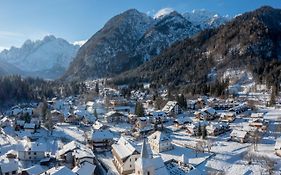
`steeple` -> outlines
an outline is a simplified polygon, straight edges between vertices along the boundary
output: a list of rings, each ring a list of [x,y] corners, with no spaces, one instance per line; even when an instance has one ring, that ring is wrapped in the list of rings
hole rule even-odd
[[[141,151],[141,158],[145,159],[149,158],[149,156],[146,144],[146,140],[144,137],[144,139]]]

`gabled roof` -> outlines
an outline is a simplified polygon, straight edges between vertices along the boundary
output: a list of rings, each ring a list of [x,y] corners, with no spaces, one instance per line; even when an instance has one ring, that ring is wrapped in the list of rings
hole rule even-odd
[[[164,107],[163,107],[162,111],[166,112],[167,113],[168,113],[178,104],[177,101],[168,101]]]
[[[113,140],[113,136],[114,137],[112,133],[108,130],[95,130],[97,131],[93,131],[91,134],[91,140],[96,141],[100,141],[105,139],[110,140],[110,139]]]
[[[135,145],[132,144],[132,143],[122,136],[121,137],[118,141],[117,143],[112,145],[113,150],[117,155],[118,157],[124,161],[127,158],[135,153],[135,152],[139,154],[140,153],[136,150]]]
[[[49,175],[76,175],[75,173],[68,168],[64,166],[59,166],[61,167],[54,167],[50,169],[45,172],[40,174],[41,175],[45,175],[47,173]]]
[[[67,143],[69,144],[64,145],[62,149],[58,151],[58,155],[62,155],[70,151],[73,151],[77,149],[88,150],[90,149],[88,148],[84,145],[76,141],[72,141],[72,142]]]
[[[232,137],[246,138],[244,137],[247,135],[247,131],[235,130],[233,130],[230,135]]]
[[[72,169],[72,171],[78,175],[80,175],[93,174],[95,170],[96,166],[88,162],[83,162],[85,163],[82,163],[79,167],[77,166]]]

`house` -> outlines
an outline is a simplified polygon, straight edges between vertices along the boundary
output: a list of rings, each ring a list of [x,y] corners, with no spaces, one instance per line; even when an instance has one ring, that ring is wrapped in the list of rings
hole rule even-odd
[[[203,126],[207,126],[209,124],[205,121],[201,121],[199,122],[195,122],[191,124],[186,125],[187,133],[189,133],[189,134],[194,136],[198,136],[199,132],[199,128],[203,129],[202,128]]]
[[[62,113],[60,111],[56,110],[52,110],[51,112],[52,120],[53,123],[60,123],[64,122],[64,117]]]
[[[170,174],[184,175],[189,174],[196,174],[200,175],[201,173],[191,164],[189,162],[188,158],[184,154],[178,159],[180,160],[172,159],[171,159],[165,162],[165,165]]]
[[[113,134],[108,130],[94,130],[96,131],[91,131],[90,135],[88,139],[88,143],[92,146],[93,151],[98,152],[106,151],[111,150],[111,146],[114,142],[113,138]]]
[[[226,123],[213,123],[211,124],[207,126],[206,125],[207,134],[212,136],[216,136],[226,132],[230,130],[230,128],[228,124]]]
[[[250,117],[253,118],[263,118],[264,117],[264,113],[252,113]]]
[[[267,130],[268,124],[269,124],[267,120],[265,120],[262,118],[253,118],[253,119],[249,121],[249,126],[254,127],[263,131]]]
[[[108,123],[110,123],[117,122],[115,123],[122,122],[126,122],[128,121],[128,117],[122,113],[114,111],[111,111],[105,114],[105,118]]]
[[[192,119],[186,115],[184,114],[179,114],[175,120],[174,123],[176,126],[176,127],[180,127],[186,124],[188,124],[192,123]]]
[[[220,116],[220,121],[229,123],[234,121],[236,118],[236,114],[233,112],[228,112],[226,113],[222,113]]]
[[[25,140],[24,140],[21,147],[18,150],[18,159],[20,160],[24,160],[39,161],[47,156],[48,151],[49,152],[46,144],[37,142],[32,142]]]
[[[163,107],[162,111],[163,111],[168,115],[177,115],[182,113],[182,110],[177,101],[168,101],[164,107]]]
[[[151,149],[152,147],[152,150],[158,153],[165,151],[167,151],[173,149],[173,145],[171,143],[171,139],[166,135],[162,132],[158,131],[155,132],[149,136],[148,137],[148,144],[149,142]]]
[[[195,114],[196,118],[203,120],[213,120],[215,119],[217,114],[216,110],[210,107],[202,109],[199,111],[197,111],[193,114]]]
[[[95,160],[95,157],[91,149],[90,149],[84,145],[75,141],[72,141],[62,147],[62,149],[58,151],[56,156],[58,160],[64,164],[64,165],[70,167],[68,168],[72,168],[86,161],[90,163],[94,164]]]
[[[24,126],[24,131],[29,131],[27,132],[35,133],[36,129],[36,125],[33,123],[25,123]]]
[[[142,129],[148,126],[149,124],[150,126],[150,123],[149,118],[145,117],[138,117],[136,122],[136,126],[138,129]]]
[[[246,105],[242,104],[243,105],[236,106],[230,109],[229,108],[229,112],[235,112],[236,114],[240,114],[248,110],[249,109]]]
[[[94,165],[88,162],[83,162],[85,163],[80,164],[82,165],[76,166],[71,170],[78,175],[94,175],[95,173],[96,165]]]
[[[19,166],[18,162],[14,159],[1,158],[0,163],[0,174],[3,175],[18,175],[19,171],[17,170],[19,170]]]
[[[67,123],[74,124],[78,124],[79,122],[79,117],[74,114],[69,114],[71,113],[67,114],[64,118],[64,121]]]
[[[144,138],[144,140],[142,145],[141,154],[140,156],[135,163],[135,175],[168,175],[170,174],[166,168],[166,167],[161,157],[152,157],[148,152],[146,143]]]
[[[134,111],[132,111],[130,106],[113,106],[112,109],[113,110],[117,112],[127,113],[128,114],[132,112]]]
[[[120,174],[130,174],[134,172],[135,168],[135,163],[138,158],[139,158],[140,154],[140,153],[130,141],[122,136],[121,137],[117,143],[112,145],[113,162],[116,168]]]
[[[275,146],[275,151],[276,155],[280,156],[281,158],[281,137],[280,137],[276,139]]]
[[[59,167],[54,167],[40,174],[41,175],[78,175],[75,173],[70,169],[65,166],[61,166]]]
[[[159,123],[159,121],[164,122],[167,120],[167,116],[166,112],[162,111],[154,111],[152,117],[152,123]]]
[[[230,135],[232,141],[241,142],[239,143],[244,143],[248,141],[249,141],[250,135],[249,137],[249,132],[240,130],[236,130],[236,129],[232,131]]]

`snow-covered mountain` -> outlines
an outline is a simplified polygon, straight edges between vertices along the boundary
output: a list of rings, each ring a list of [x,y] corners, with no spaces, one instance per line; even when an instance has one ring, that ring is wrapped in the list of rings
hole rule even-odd
[[[8,63],[21,70],[23,75],[45,78],[51,78],[49,79],[57,78],[64,73],[64,70],[67,69],[70,63],[75,56],[80,46],[68,43],[66,40],[49,35],[44,38],[43,40],[39,40],[35,41],[27,40],[20,48],[12,47],[8,50],[3,50],[0,54],[0,60]]]
[[[222,16],[214,12],[211,12],[204,9],[199,9],[201,10],[194,10],[191,12],[187,12],[182,15],[189,21],[195,25],[197,25],[201,27],[201,29],[204,29],[217,27],[223,24],[231,19],[229,16]]]
[[[110,19],[101,30],[94,34],[80,49],[77,55],[64,76],[62,78],[68,80],[79,79],[81,80],[91,78],[110,77],[136,67],[158,55],[164,50],[176,42],[181,41],[192,36],[206,28],[216,27],[224,22],[225,17],[220,17],[219,15],[205,11],[194,11],[189,15],[186,13],[183,15],[169,8],[165,8],[158,12],[152,17],[135,9],[128,10]]]
[[[138,57],[142,57],[146,61],[155,56],[159,55],[161,51],[168,47],[172,44],[176,42],[192,36],[200,31],[200,28],[194,25],[185,18],[182,15],[175,11],[165,11],[167,12],[162,12],[155,17],[156,20],[154,25],[149,28],[145,33],[138,43],[136,48],[135,53]]]
[[[71,64],[69,68],[64,77],[64,78],[69,79],[83,79],[101,77],[105,76],[119,73],[129,69],[135,67],[137,60],[131,59],[133,55],[137,42],[144,34],[148,28],[152,25],[154,21],[152,17],[140,12],[135,9],[130,9],[110,19],[101,30],[94,34],[79,50],[77,56]]]

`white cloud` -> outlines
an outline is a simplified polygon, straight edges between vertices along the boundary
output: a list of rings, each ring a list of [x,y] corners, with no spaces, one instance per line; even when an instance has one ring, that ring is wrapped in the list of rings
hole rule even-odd
[[[160,9],[154,16],[155,19],[160,18],[169,14],[175,10],[171,8],[162,8],[164,9]]]
[[[79,40],[81,41],[76,41],[72,43],[75,45],[79,45],[80,47],[86,43],[88,41],[86,40]]]

